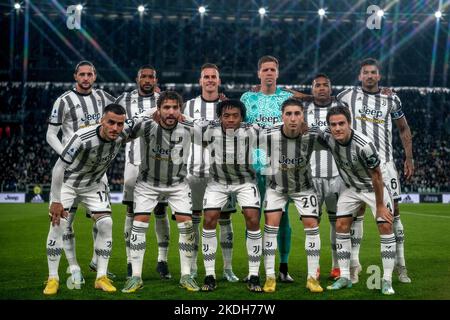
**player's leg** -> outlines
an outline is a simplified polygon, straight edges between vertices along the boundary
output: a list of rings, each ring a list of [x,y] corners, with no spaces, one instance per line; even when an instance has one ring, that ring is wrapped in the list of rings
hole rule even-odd
[[[381,218],[376,218],[376,207],[375,194],[371,193],[366,195],[367,199],[366,202],[370,207],[375,218],[380,236],[380,249],[383,268],[383,274],[381,292],[386,295],[391,295],[395,293],[392,287],[392,275],[395,264],[396,246],[396,241],[392,225]],[[385,205],[393,216],[393,207],[391,195],[385,186],[383,198]]]
[[[396,240],[396,256],[395,267],[398,271],[399,281],[403,283],[411,283],[411,280],[407,273],[404,251],[404,228],[400,218],[399,205],[400,196],[401,194],[400,181],[398,178],[398,173],[395,166],[394,162],[389,162],[382,166],[383,171],[382,172],[384,183],[389,189],[393,199],[394,205],[394,219],[393,228]]]
[[[222,207],[226,204],[229,193],[227,186],[211,181],[207,186],[204,195],[203,205],[204,211],[204,216],[202,234],[202,249],[205,271],[205,276],[204,283],[202,287],[202,291],[213,291],[216,287],[215,265],[217,248],[217,241],[216,228]]]
[[[351,245],[351,237],[350,232],[352,223],[357,212],[362,202],[358,193],[350,188],[343,191],[338,200],[336,218],[337,216],[336,225],[336,246],[341,276],[331,285],[326,288],[329,290],[337,290],[345,288],[352,288],[352,283],[350,279],[350,271]]]
[[[278,234],[282,211],[286,204],[288,199],[287,196],[270,188],[266,190],[265,200],[266,198],[264,211],[265,219],[263,246],[263,254],[266,279],[263,289],[264,292],[275,292],[276,288],[275,263],[275,259],[278,246],[277,236]]]
[[[235,207],[236,203],[235,196],[231,195],[228,200],[226,205],[222,209],[219,220],[220,232],[220,243],[222,251],[223,259],[223,278],[229,282],[238,282],[239,278],[234,274],[232,266],[233,248],[233,243],[234,235],[231,214],[237,211]]]
[[[291,235],[292,231],[290,226],[288,209],[290,204],[287,204],[282,215],[279,228],[278,235],[278,241],[280,257],[280,261],[279,270],[280,274],[279,276],[281,282],[291,283],[295,280],[288,274],[288,262],[291,245]]]
[[[359,274],[362,270],[362,268],[359,260],[359,256],[360,248],[363,236],[364,215],[366,210],[366,205],[363,203],[358,210],[357,214],[352,223],[351,228],[351,257],[350,266],[351,280],[353,284],[359,283]]]
[[[340,277],[340,272],[337,255],[336,246],[336,222],[337,202],[340,194],[346,189],[345,185],[340,176],[325,180],[327,181],[324,192],[325,196],[325,202],[329,219],[330,225],[330,240],[332,255],[332,269],[329,278],[334,280]]]
[[[158,250],[158,254],[156,271],[160,274],[161,279],[170,279],[171,275],[169,271],[168,262],[168,254],[170,239],[170,224],[167,212],[167,203],[166,199],[162,199],[157,205],[154,210],[155,218],[155,232],[157,240]]]
[[[139,166],[127,162],[125,166],[124,175],[123,199],[122,203],[126,205],[126,211],[124,227],[124,236],[126,249],[127,267],[127,279],[132,276],[132,269],[130,251],[130,239],[134,216],[134,205],[133,201],[134,195],[134,189],[136,181],[139,171]]]
[[[200,225],[203,206],[203,200],[207,182],[207,179],[194,176],[195,175],[188,175],[186,179],[189,185],[191,190],[195,190],[195,192],[191,192],[190,196],[192,200],[192,218],[193,228],[195,235],[195,241],[192,261],[191,266],[191,277],[196,278],[198,268],[197,263],[199,243],[201,238],[200,231]]]
[[[63,239],[64,252],[69,265],[67,273],[71,274],[81,272],[81,270],[76,257],[76,248],[75,233],[73,228],[73,224],[77,209],[77,207],[73,207],[69,209],[68,218],[67,216],[69,222],[68,227],[64,230]]]
[[[147,241],[146,235],[149,227],[149,221],[151,213],[157,204],[160,189],[152,186],[148,183],[143,181],[137,181],[134,192],[134,217],[130,237],[130,255],[132,267],[132,276],[126,282],[122,291],[124,293],[131,293],[135,292],[143,287],[142,274],[143,263]]]
[[[90,264],[89,265],[90,270],[94,272],[97,272],[97,263],[98,257],[96,253],[95,246],[96,239],[98,232],[97,225],[89,208],[86,208],[86,218],[92,219],[93,223],[92,231],[93,245],[93,252]],[[110,191],[108,181],[106,174],[102,177],[101,183],[106,186],[107,190],[108,195]],[[107,272],[107,276],[111,279],[115,279],[116,275],[108,270]]]
[[[175,215],[176,220],[179,233],[179,244],[180,266],[181,275],[179,283],[181,287],[189,291],[199,291],[200,289],[195,280],[191,278],[191,263],[193,256],[193,252],[195,241],[195,236],[192,221],[192,203],[189,195],[191,191],[188,184],[183,182],[175,187],[167,188],[167,199],[172,211]]]
[[[262,252],[262,236],[259,223],[260,217],[260,194],[255,184],[251,183],[246,183],[238,186],[233,186],[233,190],[237,197],[237,201],[241,207],[246,221],[247,235],[246,245],[247,247],[249,271],[248,284],[248,289],[253,292],[263,292],[260,284],[259,271],[260,263]]]
[[[81,201],[91,213],[91,216],[96,226],[97,234],[94,245],[94,249],[97,257],[97,274],[95,282],[95,288],[100,289],[106,292],[115,292],[116,288],[112,284],[107,275],[108,265],[112,250],[113,239],[112,236],[112,224],[111,209],[109,192],[109,188],[103,181],[90,187],[79,190],[80,203]]]
[[[323,290],[318,280],[317,271],[319,265],[321,244],[318,220],[319,216],[318,201],[317,196],[312,190],[304,192],[290,195],[296,206],[303,224],[305,233],[305,250],[307,258],[307,267],[308,273],[306,286],[311,292],[318,293],[322,292]]]
[[[46,295],[53,295],[57,293],[59,289],[59,276],[58,271],[60,259],[63,251],[63,237],[64,231],[69,227],[69,221],[67,217],[61,217],[59,225],[54,225],[50,222],[49,230],[46,242],[46,250],[49,273],[45,288],[43,292]],[[67,212],[74,204],[76,197],[75,191],[63,184],[61,191],[61,201],[65,211]],[[51,222],[51,215],[50,220]]]

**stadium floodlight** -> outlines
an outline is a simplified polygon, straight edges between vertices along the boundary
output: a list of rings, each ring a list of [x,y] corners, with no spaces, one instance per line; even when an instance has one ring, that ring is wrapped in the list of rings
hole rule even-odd
[[[436,13],[434,14],[437,19],[440,19],[442,16],[442,12],[438,10],[439,11],[434,12]]]
[[[76,7],[76,8],[78,11],[82,11],[83,9],[83,5],[82,4],[78,4]]]
[[[324,16],[326,12],[325,9],[321,8],[318,10],[318,14],[321,18],[322,17]]]
[[[198,9],[198,10],[200,14],[204,14],[206,12],[206,8],[204,6],[200,6]]]
[[[145,9],[144,5],[139,5],[137,9],[139,13],[142,13],[146,10]]]
[[[258,11],[261,16],[264,16],[267,12],[265,8],[261,7]]]
[[[383,17],[385,13],[383,10],[378,10],[377,14],[378,16],[379,17]]]
[[[15,2],[14,7],[16,10],[20,10],[21,8],[21,4],[20,3],[16,3]]]

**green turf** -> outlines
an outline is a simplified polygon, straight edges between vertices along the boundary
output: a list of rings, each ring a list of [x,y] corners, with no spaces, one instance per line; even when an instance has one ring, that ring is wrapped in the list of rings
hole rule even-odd
[[[152,217],[147,240],[147,248],[143,271],[144,289],[135,294],[123,294],[119,292],[123,287],[126,271],[126,261],[123,235],[124,205],[113,205],[113,230],[114,240],[113,251],[109,266],[111,271],[117,274],[118,278],[114,283],[119,291],[114,294],[107,294],[94,289],[95,274],[87,270],[92,251],[91,221],[84,216],[84,211],[79,210],[74,225],[77,243],[77,256],[86,280],[86,286],[81,290],[68,290],[65,285],[67,263],[65,257],[61,259],[60,269],[61,286],[58,295],[54,297],[45,297],[42,292],[47,275],[46,249],[45,245],[48,229],[47,204],[24,204],[18,205],[0,204],[0,299],[149,299],[153,300],[188,299],[288,299],[302,299],[450,299],[450,233],[450,206],[442,204],[401,205],[402,218],[406,235],[406,260],[413,284],[400,284],[395,275],[393,285],[397,295],[389,297],[383,297],[378,290],[369,290],[366,286],[367,277],[366,268],[370,265],[381,265],[378,237],[374,220],[370,213],[366,213],[364,228],[364,237],[361,249],[361,260],[364,270],[360,277],[360,283],[349,290],[312,294],[305,289],[306,261],[304,250],[304,232],[295,211],[291,206],[290,217],[293,233],[289,266],[290,272],[295,279],[294,284],[278,284],[276,293],[270,294],[251,294],[243,283],[228,283],[219,279],[217,291],[209,293],[190,293],[178,287],[179,274],[178,237],[176,225],[171,219],[171,243],[169,251],[169,265],[173,278],[168,281],[161,281],[155,270],[157,253],[156,240]],[[233,264],[235,273],[241,278],[245,276],[248,269],[243,218],[242,214],[234,214],[233,221],[235,235]],[[329,224],[326,218],[321,225],[322,249],[321,253],[322,287],[330,284],[326,277],[330,267]],[[217,274],[219,278],[222,270],[221,252],[219,248],[216,265]],[[199,256],[199,278],[201,283],[204,276],[203,261]],[[264,276],[264,267],[262,261],[260,271]]]

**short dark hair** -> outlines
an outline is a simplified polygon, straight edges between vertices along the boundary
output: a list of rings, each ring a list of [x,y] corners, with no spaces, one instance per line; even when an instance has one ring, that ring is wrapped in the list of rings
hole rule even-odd
[[[316,79],[320,78],[324,78],[328,80],[328,82],[332,83],[331,82],[331,81],[329,77],[324,73],[317,73],[313,78],[313,83]]]
[[[103,109],[103,114],[104,116],[107,112],[111,112],[114,113],[118,115],[125,115],[126,113],[126,111],[124,107],[118,104],[112,103],[108,105]]]
[[[217,70],[218,72],[219,70],[219,69],[217,65],[212,63],[204,63],[201,67],[201,73],[204,69],[208,69],[208,68]]]
[[[76,65],[74,73],[77,74],[80,67],[83,66],[88,66],[92,67],[92,68],[95,74],[96,72],[96,70],[94,64],[91,62],[86,60],[82,60],[84,61],[81,61]]]
[[[281,112],[283,113],[286,107],[291,105],[298,106],[300,107],[303,112],[304,108],[304,107],[302,103],[299,99],[295,98],[289,98],[283,102],[281,106]]]
[[[139,68],[137,73],[139,74],[142,70],[147,69],[153,70],[155,73],[156,76],[156,72],[157,73],[155,68],[151,65],[150,64],[146,64],[144,65],[143,65]]]
[[[344,106],[336,106],[331,108],[330,108],[326,116],[327,123],[329,123],[329,118],[334,115],[344,115],[349,123],[351,123],[351,116],[349,108]]]
[[[181,109],[182,105],[183,105],[183,99],[180,94],[175,91],[167,90],[162,92],[161,92],[158,98],[157,103],[157,108],[159,109],[165,100],[176,100],[178,105],[179,105]]]
[[[216,113],[217,117],[221,117],[223,113],[223,109],[236,108],[240,109],[240,111],[242,119],[245,119],[246,115],[246,109],[244,103],[239,100],[234,99],[230,99],[228,100],[222,101],[217,104],[216,109]]]
[[[258,60],[258,70],[260,70],[262,64],[268,62],[274,62],[277,66],[277,67],[279,66],[279,62],[278,62],[277,58],[274,57],[270,55],[266,55],[262,57]]]
[[[372,66],[376,66],[379,71],[380,71],[380,66],[379,61],[373,58],[367,58],[363,60],[362,60],[360,64],[360,70],[365,66],[371,65]]]

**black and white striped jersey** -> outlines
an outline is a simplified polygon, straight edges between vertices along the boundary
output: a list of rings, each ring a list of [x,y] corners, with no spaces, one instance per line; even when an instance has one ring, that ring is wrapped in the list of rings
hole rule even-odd
[[[101,179],[106,172],[111,163],[118,153],[120,149],[129,139],[138,135],[143,134],[143,132],[138,132],[139,128],[135,126],[133,120],[128,120],[125,124],[124,129],[118,138],[113,141],[107,141],[100,136],[101,125],[93,126],[80,129],[73,135],[65,146],[60,158],[69,165],[65,170],[63,182],[69,184],[75,188],[82,187],[89,187],[95,183],[99,183]]]
[[[309,128],[308,131],[295,138],[287,137],[283,132],[283,124],[273,128],[262,131],[260,139],[260,147],[267,154],[266,167],[261,173],[267,175],[268,184],[271,188],[283,193],[295,193],[313,189],[310,162],[311,156],[314,150],[323,150],[326,148],[321,137],[321,133],[319,128]]]
[[[365,91],[360,87],[354,87],[345,90],[338,94],[337,99],[349,108],[352,114],[352,128],[359,131],[363,134],[372,138],[373,142],[381,160],[385,162],[393,161],[392,130],[392,119],[401,119],[404,115],[401,102],[397,95],[394,94],[390,96],[379,93],[370,93]]]
[[[192,119],[197,120],[208,120],[210,121],[218,119],[216,112],[216,107],[220,100],[210,101],[203,99],[201,95],[186,102],[183,108],[183,113]],[[205,149],[203,149],[201,145],[197,143],[192,143],[187,166],[188,173],[200,177],[204,177],[209,175],[209,159],[208,154]],[[193,137],[198,139],[202,137]]]
[[[82,94],[73,89],[71,89],[58,97],[53,106],[48,122],[51,125],[61,125],[63,135],[62,138],[62,144],[65,145],[70,137],[79,129],[95,125],[99,123],[105,106],[114,102],[115,98],[101,89],[94,89],[88,94]]]
[[[310,162],[312,178],[325,178],[329,179],[338,176],[339,174],[336,164],[330,151],[328,150],[323,150],[319,151],[313,151]],[[328,127],[326,116],[329,109],[336,106],[342,106],[342,104],[333,99],[330,104],[322,106],[316,104],[312,101],[304,103],[304,119],[310,128],[318,128],[323,131]]]
[[[186,175],[187,171],[186,165],[191,145],[192,135],[191,133],[194,126],[193,122],[180,122],[172,129],[166,129],[162,127],[154,121],[144,122],[142,130],[145,132],[141,138],[141,163],[139,172],[138,181],[144,181],[155,187],[167,187],[176,185],[183,181]]]
[[[368,169],[374,169],[380,165],[380,159],[378,153],[371,139],[356,130],[352,129],[351,138],[345,145],[341,144],[334,139],[329,129],[326,129],[323,134],[324,139],[335,159],[341,176],[347,187],[355,188],[357,192],[372,192],[374,191],[370,174]]]
[[[140,115],[149,110],[157,108],[157,100],[159,96],[159,93],[155,93],[149,96],[141,96],[137,89],[130,92],[125,92],[117,98],[115,103],[122,105],[126,110],[127,118],[131,119]],[[126,156],[126,162],[136,165],[140,165],[141,158],[140,153],[140,138],[133,140],[126,144],[125,154]]]
[[[210,124],[204,132],[204,142],[206,143],[210,160],[210,166],[209,173],[211,178],[215,181],[223,184],[232,185],[241,184],[255,181],[256,175],[252,165],[253,161],[252,154],[257,145],[258,129],[251,125],[243,123],[237,130],[228,130],[224,131],[220,123],[218,122]]]

